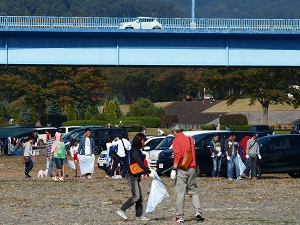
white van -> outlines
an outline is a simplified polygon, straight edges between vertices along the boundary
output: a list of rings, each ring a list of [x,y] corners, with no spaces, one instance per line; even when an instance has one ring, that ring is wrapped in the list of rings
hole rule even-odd
[[[64,134],[62,135],[69,133],[71,131],[76,129],[80,127],[81,126],[62,126],[64,127],[59,127],[59,133]]]
[[[38,128],[34,129],[37,130],[38,134],[39,142],[38,140],[38,145],[42,145],[46,144],[46,131],[50,132],[48,133],[52,132],[56,132],[59,130],[55,127],[43,127],[42,128]]]

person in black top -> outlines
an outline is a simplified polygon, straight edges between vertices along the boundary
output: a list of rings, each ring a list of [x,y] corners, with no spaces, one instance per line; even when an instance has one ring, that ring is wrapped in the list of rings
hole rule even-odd
[[[150,220],[143,216],[142,217],[143,211],[143,197],[141,179],[142,172],[138,174],[131,174],[130,169],[129,172],[127,176],[126,177],[127,182],[130,184],[132,196],[124,203],[120,209],[118,209],[117,214],[121,216],[123,219],[127,219],[126,213],[125,211],[133,205],[136,204],[135,208],[136,210],[136,219],[139,220],[145,221]],[[146,140],[146,136],[142,133],[137,133],[139,134],[136,134],[133,140],[131,149],[128,156],[130,164],[137,162],[139,166],[143,169],[145,173],[149,174],[149,176],[153,178],[154,177],[156,173],[154,170],[150,170],[144,163],[144,158],[141,150],[144,145]]]

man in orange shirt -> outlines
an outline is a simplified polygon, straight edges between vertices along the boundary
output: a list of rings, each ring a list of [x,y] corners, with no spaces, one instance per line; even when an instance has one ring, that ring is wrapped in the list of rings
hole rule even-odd
[[[175,137],[172,144],[173,144],[174,160],[173,169],[171,173],[171,177],[175,182],[175,187],[174,187],[176,203],[176,217],[172,220],[179,223],[184,222],[183,216],[184,214],[185,192],[191,197],[193,206],[194,206],[196,219],[203,221],[204,219],[201,211],[200,204],[199,196],[197,191],[196,178],[196,155],[195,151],[194,140],[188,137],[183,134],[183,130],[181,125],[177,123],[171,124],[171,130]],[[186,151],[191,148],[192,150],[193,159],[188,169],[184,170],[178,169],[178,165],[183,157]]]

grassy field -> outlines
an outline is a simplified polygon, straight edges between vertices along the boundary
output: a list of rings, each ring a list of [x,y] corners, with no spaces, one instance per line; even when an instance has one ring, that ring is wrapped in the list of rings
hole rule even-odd
[[[246,112],[262,111],[262,107],[260,103],[257,101],[256,100],[255,104],[250,106],[249,103],[250,102],[249,99],[239,99],[231,105],[229,107],[226,103],[226,101],[223,101],[211,107],[204,111],[205,112],[210,112],[208,113],[217,112],[241,112],[248,111]],[[294,109],[294,107],[287,104],[280,104],[278,105],[273,105],[269,106],[269,111],[291,111],[296,110],[300,111],[300,108]]]

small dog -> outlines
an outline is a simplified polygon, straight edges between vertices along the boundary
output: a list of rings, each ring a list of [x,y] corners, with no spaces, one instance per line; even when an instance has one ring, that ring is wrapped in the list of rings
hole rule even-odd
[[[46,171],[42,170],[39,170],[38,174],[38,178],[46,178],[48,174],[48,169],[44,170]]]

